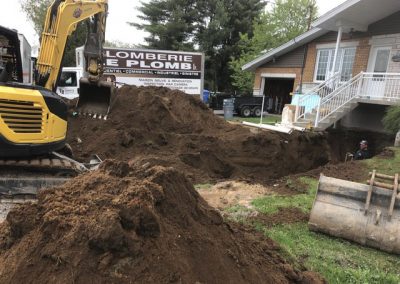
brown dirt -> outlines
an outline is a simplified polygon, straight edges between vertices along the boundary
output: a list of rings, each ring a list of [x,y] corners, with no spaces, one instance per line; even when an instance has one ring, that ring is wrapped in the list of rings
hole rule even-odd
[[[258,214],[251,216],[248,220],[252,223],[260,223],[267,227],[271,227],[282,224],[292,224],[296,223],[307,222],[310,216],[299,209],[299,208],[292,207],[290,208],[279,208],[279,211],[275,213],[266,215],[261,213],[257,212]]]
[[[257,133],[239,125],[232,125],[217,116],[196,98],[177,91],[172,91],[165,88],[125,86],[117,92],[117,99],[108,120],[104,121],[79,117],[71,117],[69,121],[69,143],[73,148],[76,159],[85,160],[93,154],[98,154],[102,159],[112,158],[122,160],[132,160],[142,163],[148,162],[165,166],[172,166],[184,173],[194,182],[198,183],[216,181],[223,179],[231,179],[244,178],[261,182],[293,173],[306,171],[326,163],[330,159],[327,141],[324,135],[295,133],[288,135],[264,131]]]
[[[239,181],[224,181],[217,184],[206,189],[202,189],[198,190],[199,194],[207,201],[209,205],[217,209],[222,210],[233,206],[238,205],[250,208],[250,203],[255,199],[264,196],[273,192],[271,189],[259,184],[252,184]]]
[[[225,223],[219,213],[207,205],[184,175],[171,168],[132,165],[122,162],[106,161],[98,171],[79,176],[60,187],[42,191],[39,195],[37,204],[25,204],[11,211],[6,222],[0,225],[0,283],[322,283],[323,279],[312,273],[295,270],[277,254],[277,246],[271,241],[249,229],[237,229],[236,225]]]
[[[310,171],[306,174],[314,177],[318,179],[321,173],[326,176],[355,182],[359,182],[364,183],[368,178],[368,169],[363,165],[361,161],[351,161],[351,162],[336,164],[328,164],[324,166]]]

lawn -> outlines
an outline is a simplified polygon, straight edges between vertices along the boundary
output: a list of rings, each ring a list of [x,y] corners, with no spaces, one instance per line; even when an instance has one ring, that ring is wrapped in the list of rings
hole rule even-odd
[[[268,228],[259,223],[254,226],[281,245],[283,254],[290,260],[303,265],[308,269],[318,272],[326,278],[329,283],[400,283],[400,256],[392,255],[377,250],[364,247],[350,242],[309,231],[306,222],[294,224],[283,224]],[[252,202],[255,210],[267,215],[278,212],[278,208],[287,208],[296,207],[306,213],[310,213],[315,195],[318,181],[308,177],[303,177],[298,181],[307,185],[308,189],[305,193],[289,196],[272,195],[257,199]],[[392,148],[395,153],[395,157],[387,159],[377,157],[373,159],[361,162],[369,170],[378,168],[380,173],[393,174],[400,171],[400,150]],[[226,212],[233,213],[237,221],[246,222],[246,217],[250,214],[238,206],[231,208]]]
[[[268,115],[263,117],[263,124],[269,124],[273,125],[276,123],[282,122],[281,121],[281,116],[277,115]],[[241,117],[235,117],[234,120],[242,122],[243,121],[254,123],[260,123],[260,117],[251,117],[247,118]]]

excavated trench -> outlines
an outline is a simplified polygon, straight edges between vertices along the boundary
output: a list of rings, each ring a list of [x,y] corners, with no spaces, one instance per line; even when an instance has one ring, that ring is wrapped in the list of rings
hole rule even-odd
[[[296,132],[290,135],[261,131],[230,124],[217,116],[197,99],[178,91],[172,91],[165,88],[127,86],[119,89],[113,109],[107,121],[101,121],[78,117],[71,117],[69,121],[68,143],[72,146],[75,157],[79,160],[87,160],[95,153],[103,159],[114,159],[129,161],[133,164],[154,164],[173,167],[186,174],[193,183],[213,182],[223,179],[245,179],[257,182],[263,182],[291,174],[305,172],[331,162],[343,161],[346,152],[354,152],[362,139],[370,140],[371,148],[378,151],[389,142],[387,137],[370,133],[343,132],[333,131],[326,134]]]

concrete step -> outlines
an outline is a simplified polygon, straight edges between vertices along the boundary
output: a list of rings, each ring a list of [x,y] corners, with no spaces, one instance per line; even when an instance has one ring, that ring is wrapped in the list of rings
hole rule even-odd
[[[293,123],[294,126],[306,128],[311,128],[314,124],[313,122],[309,121],[305,121],[303,122],[297,122]]]

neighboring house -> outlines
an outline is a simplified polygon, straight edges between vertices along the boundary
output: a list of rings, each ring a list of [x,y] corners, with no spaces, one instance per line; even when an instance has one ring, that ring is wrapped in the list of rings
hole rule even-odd
[[[307,125],[319,130],[324,130],[340,120],[343,126],[382,131],[381,120],[388,105],[400,104],[400,0],[349,0],[314,21],[311,29],[287,43],[257,58],[244,66],[243,70],[255,72],[254,95],[266,95],[272,100],[277,108],[282,109],[285,104],[297,104],[295,121],[300,125]],[[291,94],[296,92],[304,95],[296,95],[292,102]]]

